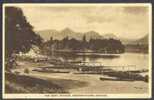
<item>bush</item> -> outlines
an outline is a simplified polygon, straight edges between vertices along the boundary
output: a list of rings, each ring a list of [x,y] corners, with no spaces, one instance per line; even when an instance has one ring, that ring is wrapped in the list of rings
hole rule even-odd
[[[17,75],[19,75],[21,73],[17,71],[13,72]]]
[[[29,69],[27,67],[25,70],[24,68],[24,73],[29,74]]]
[[[147,82],[149,81],[149,78],[147,74],[144,78],[144,81]]]

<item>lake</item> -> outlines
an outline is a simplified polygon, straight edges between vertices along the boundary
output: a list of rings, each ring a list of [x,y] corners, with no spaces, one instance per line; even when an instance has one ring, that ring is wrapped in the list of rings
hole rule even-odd
[[[68,55],[66,54],[65,56],[60,54],[60,55],[57,56],[61,57],[66,60],[78,61],[79,60],[87,62],[90,64],[96,64],[94,65],[101,64],[105,66],[111,67],[111,69],[122,70],[135,70],[148,69],[149,67],[148,68],[149,63],[149,59],[148,54],[142,53],[130,53],[116,54],[116,57],[107,57],[101,56],[103,54],[99,53],[96,54],[100,56],[88,56],[86,53],[80,53],[75,56],[76,55]]]

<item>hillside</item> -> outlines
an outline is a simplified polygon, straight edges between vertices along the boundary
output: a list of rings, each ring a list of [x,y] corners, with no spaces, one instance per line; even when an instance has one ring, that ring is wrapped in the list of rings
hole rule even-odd
[[[135,39],[131,39],[121,38],[117,37],[116,35],[111,33],[109,34],[100,35],[100,33],[94,31],[90,31],[83,33],[76,32],[69,28],[66,28],[60,31],[54,30],[47,30],[37,31],[37,32],[43,39],[48,40],[51,38],[49,37],[53,37],[53,39],[61,40],[66,37],[68,36],[70,38],[74,38],[78,40],[82,40],[83,36],[85,35],[87,40],[90,40],[91,38],[94,39],[103,39],[103,38],[107,39],[111,38],[115,39],[119,39],[121,40],[123,44],[127,45],[130,44],[134,45],[135,44],[148,44],[148,35],[145,36],[139,39],[133,40]]]
[[[78,40],[82,40],[83,36],[85,35],[87,40],[90,40],[92,38],[93,39],[97,39],[108,38],[106,39],[111,38],[116,38],[117,40],[117,37],[113,34],[106,34],[103,36],[99,34],[99,33],[94,31],[90,31],[83,33],[76,32],[70,29],[70,28],[66,28],[60,31],[54,30],[45,30],[35,32],[38,33],[43,39],[48,40],[49,40],[52,35],[53,39],[61,40],[66,37],[68,36],[70,38],[74,38]]]
[[[114,38],[112,39],[117,39],[119,38],[115,35],[111,33],[108,34],[103,35],[103,37],[107,39]]]
[[[131,41],[127,44],[125,44],[125,51],[128,52],[137,52],[148,53],[148,35],[145,36],[137,40]]]
[[[144,45],[148,44],[148,35],[147,35],[143,37],[138,40],[134,41],[138,44],[146,44]]]
[[[62,37],[57,30],[42,30],[40,31],[36,31],[36,33],[40,35],[44,40],[49,40],[51,36],[54,37],[56,38],[54,39],[58,38],[62,38]]]
[[[91,38],[94,39],[102,39],[104,37],[102,36],[98,33],[94,31],[90,31],[83,34],[85,35],[87,40],[90,40]]]
[[[127,45],[131,45],[142,44],[147,45],[148,43],[148,34],[142,37],[143,38],[138,39],[134,40],[136,39],[132,39],[120,38],[120,40],[121,40],[123,44]]]

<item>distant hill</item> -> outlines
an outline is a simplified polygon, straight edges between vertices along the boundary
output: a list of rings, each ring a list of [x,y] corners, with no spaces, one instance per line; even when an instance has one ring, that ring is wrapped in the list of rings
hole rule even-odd
[[[107,39],[111,38],[115,39],[119,39],[121,40],[123,44],[127,45],[128,44],[148,44],[148,35],[145,36],[139,39],[135,40],[122,38],[118,38],[116,35],[112,34],[113,33],[103,35],[103,36],[99,34],[100,33],[94,31],[90,31],[83,33],[76,32],[72,30],[70,28],[66,28],[60,31],[54,30],[45,30],[35,32],[38,33],[43,39],[48,40],[49,40],[52,35],[53,39],[61,40],[66,37],[68,36],[70,38],[74,38],[78,40],[82,40],[82,39],[84,35],[86,36],[86,40],[90,40],[91,38],[94,39],[103,39],[103,38]]]
[[[37,33],[45,40],[49,40],[51,36],[57,38],[62,38],[62,37],[57,30],[42,30],[40,31],[36,31],[36,33]]]
[[[90,31],[83,34],[85,35],[87,40],[90,40],[91,38],[94,39],[102,39],[104,37],[102,36],[98,33],[94,31]]]
[[[83,34],[81,33],[77,33],[72,30],[68,28],[66,28],[60,31],[54,30],[47,30],[37,31],[37,32],[43,39],[48,40],[51,38],[49,37],[53,37],[53,39],[61,40],[66,37],[68,36],[70,38],[75,38],[80,40],[81,39],[82,39]]]
[[[80,40],[82,36],[82,33],[79,33],[75,32],[72,30],[68,28],[67,28],[63,29],[63,30],[58,33],[60,34],[56,34],[62,37],[60,38],[59,38],[55,36],[52,37],[55,38],[59,40],[60,40],[68,36],[68,38],[74,38]]]
[[[99,33],[94,31],[90,31],[83,33],[75,32],[69,28],[66,28],[60,31],[54,30],[45,30],[35,32],[38,33],[43,39],[48,40],[49,40],[52,35],[53,39],[56,39],[61,40],[66,37],[68,36],[70,38],[74,38],[79,40],[83,40],[82,39],[85,34],[87,40],[90,40],[91,38],[94,39],[99,39],[106,38],[107,39],[112,38],[117,39],[117,37],[113,34],[106,34],[103,36],[99,34]]]
[[[117,39],[119,38],[115,35],[111,33],[103,35],[104,38],[108,39],[112,38],[113,39]]]
[[[129,41],[126,45],[125,43],[125,51],[128,52],[135,52],[148,53],[148,49],[149,51],[148,46],[149,48],[148,43],[148,35],[145,36],[139,39],[133,41]]]
[[[149,39],[148,35],[145,36],[135,41],[137,44],[146,44],[144,45],[148,44],[148,39],[149,41],[148,37]]]
[[[68,28],[66,28],[60,31],[54,30],[47,30],[39,31],[35,32],[38,33],[43,39],[48,40],[49,40],[52,35],[53,39],[56,39],[61,40],[66,37],[68,36],[70,38],[74,38],[79,40],[83,40],[82,39],[85,34],[87,40],[90,40],[91,38],[96,39],[101,39],[102,37],[100,34],[94,31],[91,31],[83,33],[75,32],[72,30]]]
[[[124,45],[135,43],[133,42],[136,40],[124,38],[120,38],[120,39]]]
[[[132,43],[132,45],[136,44],[140,44],[147,45],[148,43],[148,35],[145,35],[145,36],[141,38],[136,40],[126,39],[119,39],[124,43],[122,44],[129,45],[127,44],[131,45]]]

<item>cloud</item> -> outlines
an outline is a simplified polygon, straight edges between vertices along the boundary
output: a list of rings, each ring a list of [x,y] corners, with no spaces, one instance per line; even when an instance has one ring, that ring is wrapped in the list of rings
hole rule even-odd
[[[54,6],[56,5],[44,6],[34,6],[36,5],[30,6],[23,6],[19,5],[22,9],[29,22],[33,25],[35,30],[54,29],[61,30],[67,27],[68,27],[78,32],[84,32],[92,30],[99,32],[100,34],[113,33],[119,36],[119,37],[134,38],[142,37],[143,36],[149,32],[149,19],[148,11],[149,11],[147,6],[126,6],[128,5],[122,6],[114,6],[108,5],[110,6],[98,5],[90,5],[92,6],[84,5],[79,5],[81,6],[75,5],[62,5]]]

